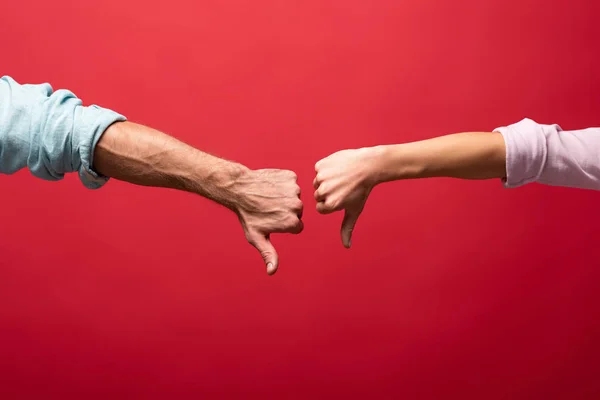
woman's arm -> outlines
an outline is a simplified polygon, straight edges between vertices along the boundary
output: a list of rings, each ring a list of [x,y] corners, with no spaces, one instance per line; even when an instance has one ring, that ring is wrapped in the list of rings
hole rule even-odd
[[[517,187],[535,181],[543,184],[600,190],[600,127],[574,131],[564,131],[557,125],[542,125],[526,118],[518,123],[489,132],[475,132],[454,134],[411,143],[340,151],[320,160],[315,167],[317,175],[314,181],[317,210],[323,214],[345,209],[345,217],[342,226],[342,241],[346,247],[350,247],[351,234],[370,192],[375,185],[396,180],[438,177],[448,177],[464,179],[484,179],[501,178],[506,187]]]
[[[480,132],[471,132],[448,135],[417,142],[397,145],[379,146],[371,149],[374,153],[378,153],[377,160],[371,173],[376,183],[405,179],[410,179],[436,177],[449,177],[465,179],[481,179],[502,178],[506,177],[506,150],[503,137],[500,133]]]

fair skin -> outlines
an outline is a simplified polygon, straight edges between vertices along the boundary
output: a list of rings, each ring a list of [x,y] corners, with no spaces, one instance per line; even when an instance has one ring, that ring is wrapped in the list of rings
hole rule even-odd
[[[238,216],[246,238],[261,254],[269,275],[275,274],[279,265],[279,257],[270,239],[272,233],[300,233],[304,228],[301,220],[303,204],[300,198],[300,191],[295,173],[288,170],[268,169],[252,170],[238,163],[221,159],[203,152],[159,131],[131,122],[116,122],[105,131],[95,148],[94,169],[102,175],[139,185],[171,188],[194,193],[214,201],[228,208]]]
[[[317,162],[315,166],[316,176],[313,183],[317,212],[325,214],[343,210],[345,214],[341,229],[342,244],[347,248],[351,247],[352,232],[371,192],[375,186],[388,182],[398,180],[437,177],[446,177],[472,180],[502,178],[506,178],[506,152],[504,140],[501,134],[486,132],[468,132],[439,137],[412,143],[379,146],[339,151]]]

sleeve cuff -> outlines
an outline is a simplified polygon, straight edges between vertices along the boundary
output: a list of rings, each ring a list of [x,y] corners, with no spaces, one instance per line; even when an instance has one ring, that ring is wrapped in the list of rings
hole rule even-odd
[[[506,177],[503,181],[503,185],[507,188],[516,188],[537,181],[541,175],[547,158],[547,152],[546,137],[542,126],[529,119],[523,119],[521,122],[504,127],[497,128],[493,131],[502,134],[506,147]]]
[[[81,107],[80,124],[81,129],[79,133],[79,148],[81,163],[78,171],[80,179],[84,186],[89,189],[97,189],[103,186],[110,178],[101,175],[92,168],[95,147],[106,130],[109,126],[116,122],[126,121],[125,117],[115,112],[98,106],[93,105],[88,107]]]

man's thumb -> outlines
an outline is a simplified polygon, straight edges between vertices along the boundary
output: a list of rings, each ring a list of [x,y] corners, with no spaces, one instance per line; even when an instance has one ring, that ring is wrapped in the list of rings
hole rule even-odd
[[[352,234],[359,216],[360,216],[361,210],[359,209],[346,209],[345,211],[344,218],[342,224],[341,230],[341,234],[343,245],[347,248],[351,248],[351,242]]]
[[[278,255],[268,236],[264,236],[259,234],[254,238],[253,243],[254,247],[259,251],[264,261],[267,268],[267,275],[273,275],[277,271],[278,267]]]

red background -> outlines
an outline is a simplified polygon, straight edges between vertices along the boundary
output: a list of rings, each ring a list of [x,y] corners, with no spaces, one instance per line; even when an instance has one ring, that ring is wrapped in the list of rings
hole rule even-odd
[[[26,172],[0,177],[2,198],[0,232],[0,397],[4,399],[39,398],[348,398],[596,399],[600,394],[600,282],[598,193],[536,185],[505,191],[498,181],[468,182],[441,179],[393,183],[375,190],[357,227],[351,251],[343,248],[338,234],[341,215],[321,216],[314,211],[311,186],[316,161],[338,149],[415,140],[458,131],[492,129],[527,117],[571,129],[600,125],[599,4],[594,0],[536,0],[242,1],[38,1],[4,2],[0,14],[1,72],[23,83],[49,82],[56,88],[69,88],[85,101],[120,111],[132,120],[161,129],[207,151],[255,167],[295,169],[304,193],[306,230],[299,236],[275,236],[282,263],[276,277],[268,278],[257,252],[246,242],[236,219],[229,211],[191,194],[133,186],[112,180],[102,191],[86,191],[74,175],[59,183],[40,181]]]

